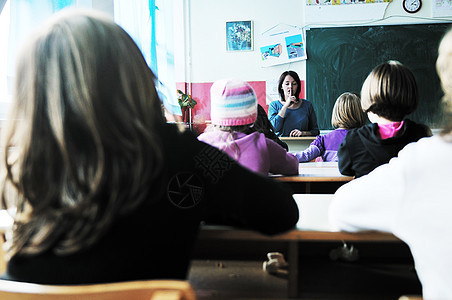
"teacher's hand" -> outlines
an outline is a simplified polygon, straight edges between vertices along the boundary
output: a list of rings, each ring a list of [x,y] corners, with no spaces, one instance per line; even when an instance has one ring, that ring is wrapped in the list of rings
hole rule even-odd
[[[288,103],[289,101],[290,105],[294,104],[298,102],[298,99],[294,96],[289,96],[288,99]]]
[[[283,103],[283,107],[281,108],[287,109],[292,103],[290,100],[288,101],[284,101]]]
[[[298,130],[299,129],[295,129],[291,131],[289,135],[291,137],[299,137],[303,135],[302,131]]]

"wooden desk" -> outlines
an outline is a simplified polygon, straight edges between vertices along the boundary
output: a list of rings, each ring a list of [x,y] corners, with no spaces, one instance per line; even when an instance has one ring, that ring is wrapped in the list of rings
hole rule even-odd
[[[285,182],[293,189],[294,193],[311,194],[334,194],[337,189],[342,185],[352,180],[354,177],[341,175],[339,171],[337,162],[308,162],[308,163],[299,163],[299,175],[288,176],[276,175],[270,176],[277,180]]]
[[[333,195],[322,195],[298,194],[293,196],[297,203],[300,213],[300,218],[295,229],[289,231],[275,236],[267,236],[253,231],[224,226],[214,226],[210,225],[201,227],[198,239],[212,241],[246,241],[287,243],[287,258],[289,263],[288,292],[288,296],[292,298],[297,297],[299,293],[298,281],[299,249],[299,242],[327,242],[336,241],[386,243],[394,242],[401,243],[401,241],[392,234],[377,232],[371,232],[349,233],[335,230],[330,226],[327,213],[329,205]],[[0,210],[0,233],[4,232],[6,229],[12,225],[9,217],[6,212]],[[0,261],[0,270],[5,267],[5,262]],[[273,251],[270,247],[269,252]]]
[[[329,223],[328,218],[328,208],[333,195],[293,195],[300,211],[300,219],[295,229],[279,235],[271,236],[267,236],[250,230],[236,229],[232,227],[218,226],[203,226],[200,231],[199,240],[220,241],[230,241],[283,242],[287,243],[289,268],[288,287],[288,295],[291,299],[297,297],[299,293],[298,280],[298,263],[299,252],[298,250],[299,242],[305,241],[328,242],[334,241],[345,242],[376,242],[374,243],[402,242],[392,234],[380,232],[368,232],[350,233],[334,230]]]

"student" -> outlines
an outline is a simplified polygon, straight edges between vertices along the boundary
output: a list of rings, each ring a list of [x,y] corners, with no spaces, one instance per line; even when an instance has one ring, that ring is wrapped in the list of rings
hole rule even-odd
[[[343,186],[336,192],[330,210],[330,222],[339,229],[347,231],[376,230],[393,233],[409,246],[414,259],[417,274],[422,284],[423,296],[424,300],[443,299],[452,299],[452,220],[451,216],[452,206],[451,196],[452,166],[452,31],[448,30],[439,47],[439,55],[436,65],[444,92],[445,110],[448,118],[447,123],[440,135],[422,139],[405,147],[396,158],[372,171],[367,175],[354,180]]]
[[[374,68],[365,80],[361,92],[361,104],[364,111],[372,123],[350,131],[343,141],[338,150],[338,162],[340,172],[345,175],[359,177],[367,174],[379,165],[386,163],[400,151],[405,145],[431,135],[431,131],[427,126],[413,122],[405,117],[417,108],[419,100],[418,89],[414,75],[407,67],[396,61],[388,61]]]
[[[274,128],[268,118],[268,116],[263,107],[259,104],[258,105],[258,109],[256,121],[254,123],[253,129],[264,134],[266,138],[270,139],[276,142],[277,143],[287,151],[289,150],[287,143],[283,142],[276,134]]]
[[[253,171],[267,175],[268,173],[288,175],[297,175],[299,166],[297,158],[289,153],[274,141],[265,137],[263,133],[257,132],[252,128],[257,116],[257,99],[254,91],[250,85],[244,81],[237,79],[224,79],[214,82],[211,88],[211,121],[214,128],[198,136],[199,140],[212,145],[223,151],[239,162],[242,165]]]
[[[275,129],[278,136],[288,137],[315,136],[319,134],[320,132],[318,128],[317,119],[312,103],[304,99],[300,99],[299,96],[301,89],[301,82],[297,73],[293,71],[285,71],[280,76],[278,86],[278,91],[280,95],[280,99],[270,103],[269,110],[269,119]]]
[[[7,239],[9,260],[4,279],[49,284],[80,284],[152,279],[186,279],[191,254],[201,221],[243,227],[269,234],[276,234],[292,228],[298,220],[298,209],[289,191],[275,181],[255,174],[243,168],[217,149],[199,141],[189,132],[183,131],[165,122],[155,87],[155,78],[133,40],[122,28],[106,17],[94,13],[69,10],[59,13],[40,30],[31,35],[18,57],[13,106],[4,134],[5,148],[15,146],[16,151],[3,151],[1,208],[15,210],[12,238]]]
[[[330,161],[337,162],[337,149],[350,129],[362,127],[366,122],[366,116],[361,107],[360,100],[360,96],[354,93],[346,92],[338,97],[333,108],[331,122],[332,126],[336,129],[325,135],[318,136],[305,151],[293,153],[298,159],[300,163],[303,162],[308,162],[319,158],[323,161],[328,162]]]

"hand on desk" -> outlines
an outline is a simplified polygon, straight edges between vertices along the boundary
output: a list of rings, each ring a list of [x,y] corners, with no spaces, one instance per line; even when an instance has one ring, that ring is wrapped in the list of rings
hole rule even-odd
[[[293,129],[288,136],[293,137],[310,136],[311,134],[311,132],[309,131],[301,131],[297,129]]]

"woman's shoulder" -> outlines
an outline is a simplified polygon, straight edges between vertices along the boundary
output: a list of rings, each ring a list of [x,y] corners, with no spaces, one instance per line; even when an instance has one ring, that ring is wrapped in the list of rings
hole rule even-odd
[[[281,102],[279,100],[275,100],[271,102],[270,101],[269,107],[279,108],[283,106]]]
[[[312,102],[306,99],[302,98],[299,99],[302,101],[303,105],[309,106],[313,106]]]
[[[313,109],[313,103],[306,99],[300,98],[301,103],[299,107],[293,110],[309,110]]]

